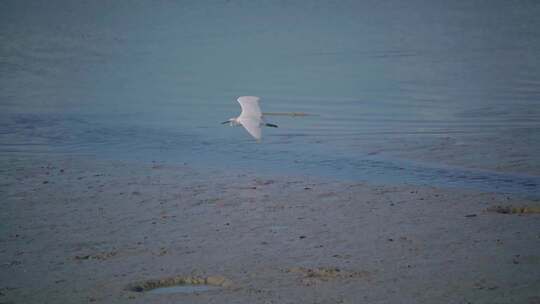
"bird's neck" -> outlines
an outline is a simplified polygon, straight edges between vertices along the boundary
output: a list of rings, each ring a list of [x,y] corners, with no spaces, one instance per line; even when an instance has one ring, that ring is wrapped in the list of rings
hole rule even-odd
[[[233,118],[230,120],[231,126],[236,126],[241,125],[241,124],[238,119],[238,116],[237,118]]]

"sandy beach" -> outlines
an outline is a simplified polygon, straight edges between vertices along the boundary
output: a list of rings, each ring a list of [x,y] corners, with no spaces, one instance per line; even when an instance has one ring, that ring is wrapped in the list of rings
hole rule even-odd
[[[0,303],[373,303],[540,303],[540,214],[501,213],[490,211],[495,206],[539,206],[539,202],[526,200],[517,196],[407,185],[380,185],[326,180],[297,176],[258,176],[250,173],[230,172],[161,163],[139,163],[68,156],[41,157],[35,156],[3,156],[0,186],[2,201],[0,248]],[[208,291],[185,293],[151,294],[145,282],[165,279],[208,284],[218,287]]]

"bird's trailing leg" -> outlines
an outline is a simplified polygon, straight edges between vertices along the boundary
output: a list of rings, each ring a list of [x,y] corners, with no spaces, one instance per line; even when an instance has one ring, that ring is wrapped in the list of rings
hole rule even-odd
[[[278,128],[278,126],[274,124],[267,123],[265,124],[267,127],[271,127]]]

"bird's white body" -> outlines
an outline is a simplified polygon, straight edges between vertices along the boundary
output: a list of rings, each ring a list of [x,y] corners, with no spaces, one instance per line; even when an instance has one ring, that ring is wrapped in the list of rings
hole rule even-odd
[[[242,96],[237,99],[240,105],[242,110],[240,116],[232,118],[227,121],[231,126],[242,125],[246,129],[248,133],[252,136],[258,141],[260,141],[262,137],[261,127],[264,126],[277,127],[276,125],[270,124],[265,123],[259,104],[260,98],[255,96]]]

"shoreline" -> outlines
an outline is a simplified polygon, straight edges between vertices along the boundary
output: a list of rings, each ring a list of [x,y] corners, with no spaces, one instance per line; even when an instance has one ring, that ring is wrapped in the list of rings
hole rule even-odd
[[[411,303],[456,302],[488,303],[533,303],[540,300],[540,233],[540,214],[502,214],[486,211],[496,205],[535,206],[540,203],[519,196],[466,190],[407,185],[378,185],[289,176],[258,176],[248,173],[195,169],[187,165],[144,163],[59,156],[50,158],[38,156],[3,160],[1,190],[3,201],[1,247],[0,302],[15,303],[97,302],[102,303],[167,303],[174,300],[196,303],[354,303],[361,301],[372,303],[400,302]],[[127,286],[136,282],[177,276],[224,277],[232,283],[228,288],[192,294],[154,295],[126,290]]]

